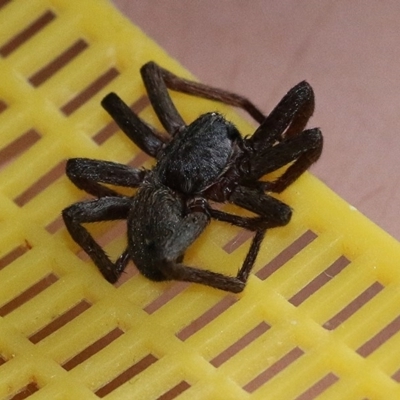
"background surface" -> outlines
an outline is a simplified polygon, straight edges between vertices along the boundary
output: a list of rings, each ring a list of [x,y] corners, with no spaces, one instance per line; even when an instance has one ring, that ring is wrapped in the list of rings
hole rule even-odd
[[[398,167],[400,155],[400,3],[396,1],[371,1],[320,0],[252,1],[229,0],[218,1],[204,0],[196,2],[178,0],[140,1],[114,0],[114,5],[203,82],[245,95],[267,113],[290,88],[303,79],[310,82],[316,94],[316,110],[309,126],[320,126],[325,138],[324,153],[311,171],[342,197],[399,240],[400,236],[400,176]]]

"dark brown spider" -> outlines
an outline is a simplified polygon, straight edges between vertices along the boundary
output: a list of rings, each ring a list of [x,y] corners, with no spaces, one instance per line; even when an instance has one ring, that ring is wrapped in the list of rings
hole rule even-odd
[[[143,275],[154,281],[176,280],[200,283],[235,293],[243,290],[267,229],[286,225],[291,219],[291,208],[265,192],[279,193],[298,178],[321,155],[323,140],[319,129],[303,130],[314,110],[314,96],[311,86],[305,81],[293,87],[267,117],[250,102],[241,96],[180,78],[150,61],[141,68],[141,74],[152,106],[169,136],[162,135],[144,122],[115,94],[111,93],[103,99],[102,105],[128,137],[145,152],[158,161],[152,170],[138,169],[112,162],[78,158],[68,160],[66,174],[76,186],[95,196],[94,200],[77,203],[63,210],[63,217],[70,235],[86,252],[109,282],[116,282],[131,258]],[[239,226],[255,232],[249,251],[236,278],[185,265],[183,261],[185,251],[203,231],[212,218]],[[234,125],[215,112],[206,113],[187,126],[172,102],[167,89],[173,90],[217,101],[242,108],[261,124],[251,137],[243,138]],[[82,225],[86,223],[127,218],[128,246],[114,264],[107,255]],[[255,217],[244,217],[213,209],[208,201],[229,202],[254,212]],[[139,188],[133,197],[122,195],[102,184]],[[283,174],[274,181],[261,181],[262,176],[290,164]]]

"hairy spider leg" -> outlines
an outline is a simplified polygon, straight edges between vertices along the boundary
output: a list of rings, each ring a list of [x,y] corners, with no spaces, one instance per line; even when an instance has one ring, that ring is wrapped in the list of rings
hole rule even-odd
[[[67,160],[66,173],[70,180],[80,189],[84,190],[88,193],[97,197],[112,196],[121,196],[119,193],[101,184],[102,183],[128,187],[138,187],[146,175],[146,170],[142,170],[121,164],[108,161],[103,161],[84,158],[75,158]]]
[[[261,123],[252,136],[245,141],[257,152],[260,147],[263,151],[267,146],[271,146],[278,142],[295,135],[303,131],[309,119],[313,114],[315,106],[315,102],[313,90],[311,86],[306,81],[302,81],[291,89],[281,100],[275,108],[271,112]]]
[[[96,200],[81,202],[77,203],[63,210],[62,215],[66,226],[71,236],[91,258],[102,274],[109,282],[115,283],[125,268],[129,260],[129,256],[127,250],[124,251],[115,263],[112,262],[98,243],[93,238],[87,230],[81,224],[86,223],[113,220],[126,219],[130,210],[132,203],[130,197],[102,197]]]
[[[131,206],[130,199],[103,185],[101,183],[127,187],[139,187],[148,171],[138,169],[118,163],[82,158],[75,158],[67,160],[66,174],[77,187],[99,198],[99,200],[77,203],[63,210],[63,218],[66,226],[71,236],[85,251],[89,255],[106,279],[111,282],[115,282],[124,270],[129,260],[129,253],[126,249],[113,265],[105,253],[81,224],[87,222],[95,222],[107,220],[125,219]]]
[[[291,215],[291,210],[289,206],[279,200],[268,195],[260,191],[242,186],[235,189],[228,201],[259,215],[255,217],[245,217],[210,208],[207,210],[211,217],[217,220],[225,222],[253,231],[263,231],[272,228],[286,225],[290,221]]]
[[[168,140],[155,130],[155,128],[147,124],[142,120],[131,110],[127,104],[122,101],[116,93],[110,93],[102,100],[101,104],[114,120],[123,132],[142,150],[151,156],[156,157],[159,151]]]
[[[245,286],[245,282],[235,277],[231,277],[207,270],[203,270],[175,262],[163,262],[159,267],[163,274],[170,280],[184,281],[187,282],[198,283],[215,288],[235,293],[242,292]]]
[[[257,180],[266,174],[276,170],[288,164],[292,163],[284,173],[273,182],[266,182],[259,186],[265,190],[279,193],[291,184],[317,160],[321,154],[323,145],[323,138],[319,129],[303,130],[313,113],[315,104],[313,90],[307,82],[303,81],[291,89],[262,123],[252,136],[245,140],[249,153],[250,166],[249,179]]]
[[[296,180],[302,174],[319,158],[322,152],[323,144],[323,138],[321,132],[317,127],[313,129],[306,130],[294,136],[288,137],[274,146],[264,149],[259,149],[257,153],[250,160],[250,172],[249,176],[253,179],[259,179],[266,174],[274,171],[290,163],[292,163],[285,171],[282,175],[272,182],[260,182],[260,188],[266,191],[280,193]]]
[[[237,278],[245,283],[254,265],[259,249],[261,243],[268,229],[283,226],[289,223],[292,213],[290,207],[284,203],[258,190],[241,186],[238,186],[233,192],[229,201],[258,215],[257,217],[244,217],[228,213],[218,210],[211,209],[210,212],[211,217],[221,221],[230,223],[244,228],[256,232],[248,253],[237,276]]]
[[[257,231],[253,239],[249,250],[244,261],[243,265],[240,269],[236,277],[227,276],[222,274],[185,265],[181,263],[181,259],[174,261],[169,261],[165,260],[159,264],[159,268],[165,277],[166,279],[198,283],[215,288],[235,293],[241,292],[245,287],[250,272],[253,266],[266,230],[262,231]],[[236,219],[224,219],[220,219],[235,224],[239,221]],[[223,213],[225,217],[231,215]],[[239,219],[242,217],[236,216],[232,216]],[[218,215],[221,216],[220,211]]]
[[[225,104],[241,108],[250,114],[254,119],[260,123],[265,120],[265,116],[254,104],[244,97],[233,93],[181,78],[161,67],[152,61],[145,64],[141,69],[141,74],[152,105],[160,121],[166,130],[173,136],[186,125],[173,103],[167,89],[211,100],[218,101]]]

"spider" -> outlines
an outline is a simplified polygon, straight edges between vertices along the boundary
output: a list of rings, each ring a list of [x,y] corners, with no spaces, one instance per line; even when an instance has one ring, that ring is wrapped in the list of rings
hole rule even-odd
[[[322,150],[323,139],[319,128],[303,130],[314,110],[314,94],[310,85],[305,80],[290,90],[267,117],[245,97],[181,78],[152,62],[147,62],[140,70],[151,104],[168,135],[162,134],[143,121],[114,93],[108,94],[101,103],[125,134],[141,149],[156,159],[157,163],[151,170],[135,168],[113,162],[79,158],[68,159],[65,173],[77,187],[97,198],[76,203],[63,210],[62,215],[69,233],[90,257],[106,279],[112,283],[116,282],[128,263],[131,259],[143,275],[153,281],[175,280],[199,283],[230,292],[238,293],[244,289],[266,231],[271,228],[287,225],[293,212],[289,206],[269,194],[281,192],[292,183],[318,159]],[[183,264],[184,253],[209,224],[211,219],[222,221],[253,231],[254,235],[247,255],[236,277],[225,275]],[[169,96],[168,89],[221,102],[244,109],[260,124],[252,136],[243,138],[235,126],[217,112],[205,113],[187,126]],[[128,245],[116,262],[112,262],[82,224],[117,219],[127,219]],[[213,208],[209,202],[229,202],[255,213],[252,217],[235,215]],[[133,197],[122,195],[106,185],[138,188]],[[274,181],[259,180],[265,175],[287,165],[287,169]]]

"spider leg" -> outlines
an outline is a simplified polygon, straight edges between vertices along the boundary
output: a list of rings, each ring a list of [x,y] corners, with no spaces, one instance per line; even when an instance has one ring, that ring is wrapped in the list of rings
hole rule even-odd
[[[98,243],[93,238],[90,234],[81,224],[87,223],[110,220],[126,219],[131,206],[131,199],[127,197],[101,197],[100,199],[84,202],[77,203],[63,210],[62,215],[66,226],[73,240],[88,254],[105,278],[111,283],[115,283],[125,268],[129,259],[127,251],[123,252],[115,264],[112,262]]]
[[[175,249],[176,246],[183,248],[187,247],[186,233],[182,231],[181,233],[177,233],[176,237],[183,236],[184,242],[177,240],[174,238],[172,247],[169,249],[163,262],[159,263],[157,267],[161,272],[163,277],[162,280],[174,280],[198,283],[213,287],[219,289],[236,293],[241,292],[244,288],[258,252],[259,248],[264,236],[264,231],[258,231],[254,237],[248,253],[242,267],[239,271],[237,277],[232,277],[206,270],[203,270],[182,264],[183,257],[181,256],[172,261],[170,257],[180,253],[182,249]],[[202,228],[208,223],[208,215],[198,212],[196,217],[203,219]],[[180,247],[179,242],[182,242]],[[196,234],[192,236],[197,236],[197,232]],[[229,214],[224,214],[229,216]]]
[[[303,131],[309,119],[313,113],[315,105],[314,94],[311,86],[306,81],[302,81],[291,89],[282,99],[269,115],[263,120],[258,128],[255,132],[246,142],[254,149],[255,153],[272,145],[277,141],[281,141],[285,138],[288,138],[298,134]]]
[[[116,93],[110,93],[103,99],[101,103],[103,107],[111,116],[123,132],[142,150],[154,157],[167,141],[167,140],[152,127],[143,121],[129,108],[127,104],[122,101]]]
[[[263,239],[267,229],[285,225],[290,221],[291,215],[291,208],[284,203],[255,189],[238,186],[230,197],[229,201],[237,205],[247,209],[257,214],[257,217],[244,217],[227,213],[213,209],[209,209],[209,213],[212,218],[251,230],[256,232],[246,257],[237,275],[236,279],[245,284],[253,267]],[[230,290],[228,285],[223,290]],[[237,284],[235,279],[234,286]]]
[[[175,262],[164,262],[160,267],[160,269],[166,278],[166,279],[171,280],[183,281],[187,282],[198,283],[219,289],[236,293],[242,292],[245,286],[245,282],[236,277],[232,277],[206,270],[203,270]]]
[[[273,182],[261,182],[260,188],[264,190],[278,193],[281,192],[292,183],[312,165],[321,155],[323,144],[323,138],[319,129],[314,129],[306,130],[294,136],[288,137],[274,146],[264,149],[260,149],[257,155],[250,159],[250,168],[249,179],[258,180],[264,175],[280,168],[292,162],[293,162],[282,175]]]
[[[146,170],[141,170],[114,162],[94,160],[85,158],[75,158],[67,160],[66,173],[70,180],[80,189],[84,190],[88,193],[98,197],[111,196],[122,196],[115,191],[101,184],[102,183],[128,187],[138,187],[143,180],[146,174]]]
[[[239,206],[249,210],[261,216],[252,219],[258,226],[247,256],[237,276],[238,279],[246,282],[253,267],[263,239],[265,235],[266,230],[272,228],[288,224],[291,218],[292,212],[290,207],[284,203],[266,194],[254,189],[238,186],[232,194],[229,200],[233,203]]]
[[[252,103],[246,98],[233,93],[181,78],[161,67],[154,62],[147,62],[141,69],[141,74],[151,102],[154,109],[163,126],[173,137],[185,124],[173,103],[167,89],[168,89],[224,103],[233,106],[241,108],[248,112],[254,119],[260,123],[265,120],[265,115]]]
[[[247,276],[239,272],[238,277],[230,277],[217,273],[188,266],[182,263],[184,252],[194,241],[204,229],[208,223],[210,218],[207,208],[197,205],[194,209],[182,219],[180,226],[175,229],[162,246],[162,252],[163,256],[155,263],[151,264],[151,259],[139,268],[142,273],[149,278],[156,281],[175,280],[199,283],[220,289],[237,293],[244,289]],[[253,263],[264,234],[257,232],[256,237],[246,258],[247,262]]]
[[[292,213],[290,207],[281,201],[258,190],[242,186],[238,186],[230,196],[229,201],[256,214],[256,217],[244,217],[209,208],[209,213],[212,218],[238,226],[242,227],[249,230],[259,232],[272,228],[285,225],[289,223]]]
[[[262,123],[252,137],[244,140],[249,150],[250,170],[248,176],[249,180],[258,180],[264,175],[292,163],[286,171],[274,182],[263,182],[258,186],[265,191],[280,192],[292,183],[318,159],[322,151],[323,141],[322,135],[319,129],[303,130],[314,111],[314,94],[312,88],[307,82],[303,81],[291,89]]]
[[[254,217],[244,217],[237,215],[228,213],[218,210],[214,209],[210,209],[209,213],[211,217],[217,220],[222,222],[226,222],[231,224],[248,230],[258,232],[256,231],[264,230],[271,227],[280,226],[280,225],[267,226],[268,224],[265,218],[260,216]]]

